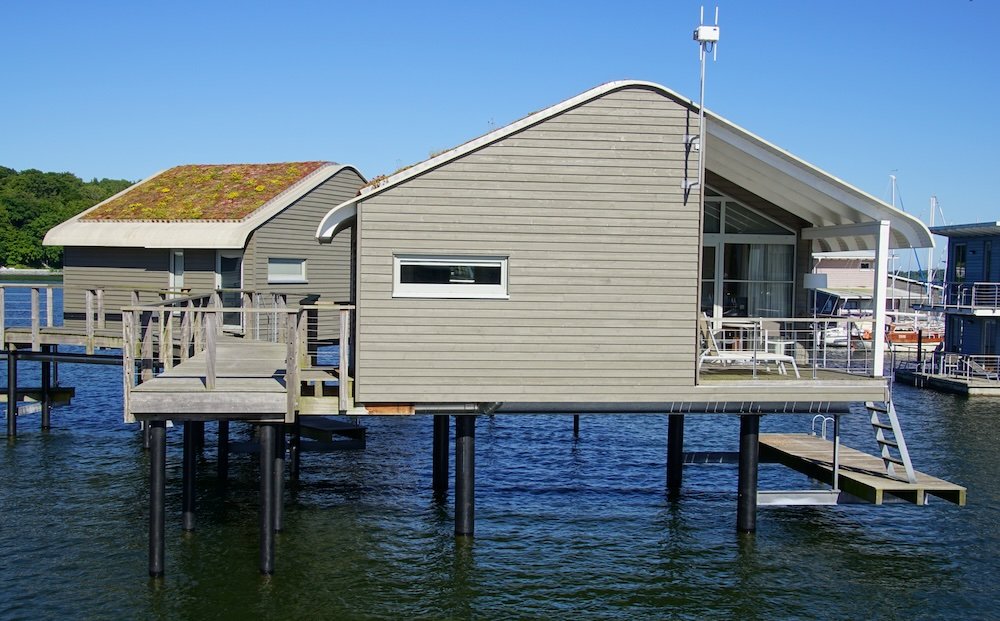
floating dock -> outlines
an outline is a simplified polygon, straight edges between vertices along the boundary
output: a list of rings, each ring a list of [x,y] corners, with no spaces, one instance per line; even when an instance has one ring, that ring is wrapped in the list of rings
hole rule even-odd
[[[966,488],[920,472],[915,471],[916,482],[912,483],[890,477],[881,458],[840,445],[839,450],[838,488],[855,497],[874,504],[882,504],[890,500],[887,495],[921,505],[926,504],[928,495],[933,495],[961,506],[966,504]],[[833,442],[807,434],[761,434],[759,438],[761,461],[777,462],[827,484],[833,485]]]

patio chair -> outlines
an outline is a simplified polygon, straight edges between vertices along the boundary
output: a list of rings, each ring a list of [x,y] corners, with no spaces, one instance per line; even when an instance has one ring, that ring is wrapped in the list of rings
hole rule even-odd
[[[724,365],[754,365],[761,362],[769,369],[771,363],[775,364],[780,374],[787,375],[786,363],[791,365],[797,378],[801,378],[797,365],[793,356],[782,353],[738,349],[734,350],[723,349],[719,348],[715,333],[706,319],[699,319],[699,330],[704,349],[699,357],[698,372],[705,362]]]

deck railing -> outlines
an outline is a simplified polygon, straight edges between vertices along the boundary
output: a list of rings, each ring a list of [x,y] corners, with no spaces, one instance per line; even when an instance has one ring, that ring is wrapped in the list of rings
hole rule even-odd
[[[346,410],[352,402],[348,377],[353,305],[320,303],[289,305],[287,293],[239,290],[240,306],[223,306],[223,289],[206,294],[171,298],[155,304],[127,307],[122,312],[125,420],[131,418],[130,395],[136,385],[146,382],[200,354],[204,354],[203,385],[207,391],[217,390],[218,368],[218,345],[225,332],[239,332],[240,339],[285,344],[285,383],[288,395],[286,420],[292,421],[298,404],[302,372],[316,366],[320,341],[318,324],[321,311],[337,313],[339,317],[338,334],[339,409]],[[239,319],[231,325],[233,330],[226,330],[226,317]]]
[[[922,373],[952,377],[968,381],[975,379],[987,380],[993,382],[1000,382],[1000,355],[975,355],[944,352],[937,352],[918,363],[907,365],[910,369]]]
[[[820,379],[830,377],[822,371],[835,371],[851,375],[872,377],[874,372],[872,320],[855,318],[795,318],[728,317],[720,319],[702,318],[699,333],[700,352],[698,366],[700,378],[713,371],[742,370],[748,378],[774,378],[776,373],[788,378],[805,379]],[[915,355],[916,346],[897,346],[886,344],[885,353],[898,357]]]
[[[962,283],[944,283],[944,287],[940,290],[936,290],[933,298],[924,306],[935,309],[948,310],[1000,310],[1000,282],[964,282]]]

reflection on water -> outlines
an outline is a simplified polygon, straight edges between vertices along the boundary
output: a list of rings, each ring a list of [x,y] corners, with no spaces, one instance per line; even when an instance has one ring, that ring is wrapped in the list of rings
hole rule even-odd
[[[301,482],[288,488],[286,530],[277,537],[277,574],[267,580],[257,574],[257,468],[251,456],[233,455],[229,485],[221,489],[214,477],[214,428],[211,424],[198,484],[197,532],[186,537],[180,530],[180,432],[169,431],[167,577],[162,583],[146,579],[147,459],[134,428],[121,424],[121,379],[116,368],[65,365],[60,374],[63,383],[78,388],[73,406],[56,410],[50,434],[37,431],[37,417],[24,417],[16,445],[0,447],[0,618],[306,619],[395,618],[851,619],[856,618],[913,619],[960,615],[967,618],[1000,618],[993,587],[998,579],[1000,496],[995,399],[970,400],[897,386],[894,394],[917,468],[969,486],[969,505],[962,509],[936,499],[923,509],[907,505],[760,509],[756,537],[735,534],[736,466],[688,466],[680,498],[671,503],[665,492],[666,416],[583,416],[580,437],[574,438],[570,416],[499,416],[480,419],[477,432],[477,538],[455,540],[449,500],[437,504],[430,490],[431,417],[370,419],[367,450],[304,457]],[[704,450],[736,450],[739,424],[733,416],[687,416],[686,448]],[[872,452],[877,449],[864,412],[844,419],[845,443]],[[808,479],[775,465],[761,465],[761,488],[808,487]],[[808,431],[809,417],[765,416],[761,431]],[[37,381],[38,365],[24,364],[25,381]]]

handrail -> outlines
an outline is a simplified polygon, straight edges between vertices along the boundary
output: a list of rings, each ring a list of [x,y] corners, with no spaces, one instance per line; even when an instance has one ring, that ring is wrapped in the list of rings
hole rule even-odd
[[[182,301],[183,306],[166,305],[161,303],[129,306],[123,309],[123,362],[125,366],[125,416],[127,423],[134,420],[131,414],[131,392],[135,385],[152,380],[161,372],[174,366],[176,356],[182,362],[203,351],[205,359],[204,386],[207,391],[217,390],[218,337],[221,333],[221,317],[228,313],[241,314],[241,323],[248,317],[270,316],[276,318],[261,329],[259,325],[247,335],[248,340],[285,342],[285,384],[287,392],[286,421],[292,422],[298,409],[301,386],[302,370],[314,365],[318,330],[318,311],[339,311],[339,407],[343,412],[351,408],[352,398],[348,377],[350,361],[351,313],[357,309],[354,304],[315,303],[296,306],[259,306],[260,296],[253,295],[240,298],[240,307],[223,307],[216,291],[200,297],[190,296]],[[179,319],[179,338],[175,338],[174,324]],[[276,296],[276,302],[283,303],[283,296]]]

